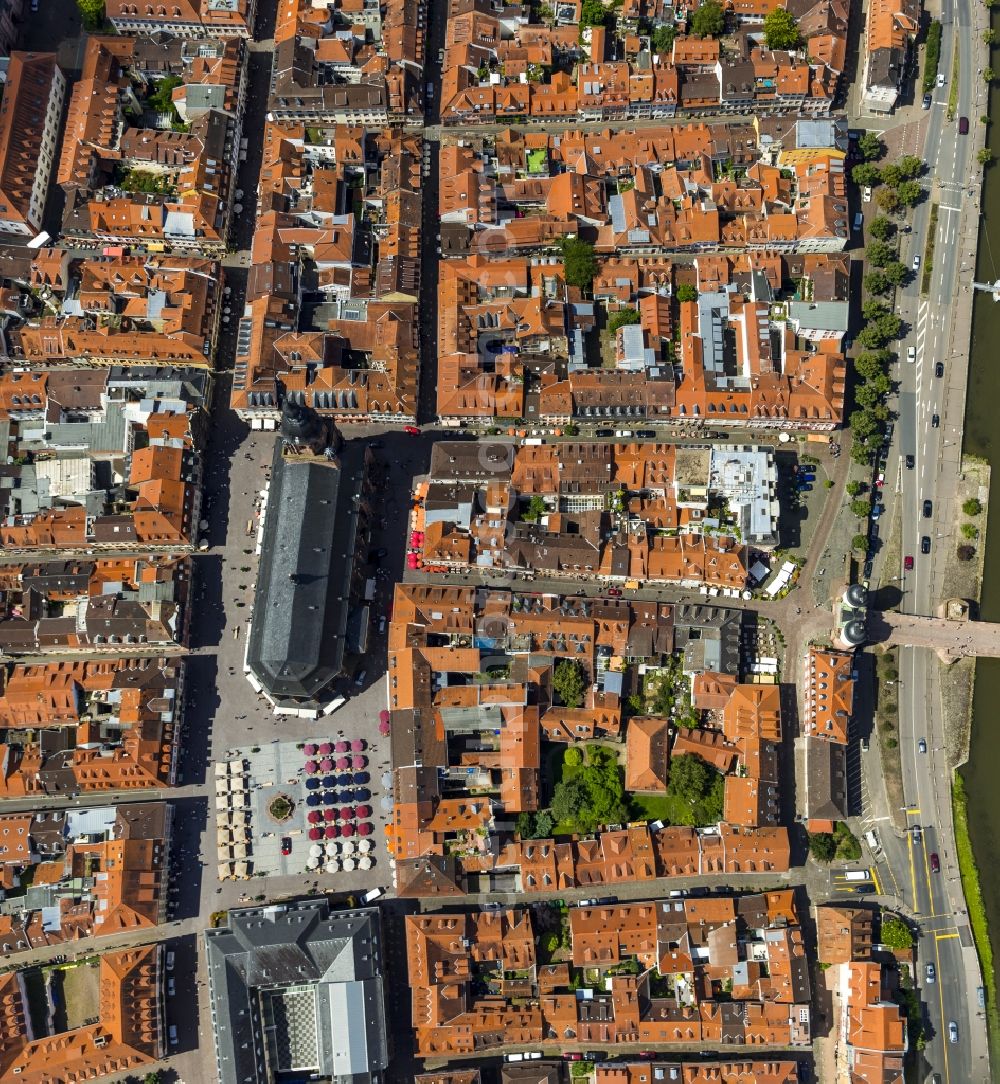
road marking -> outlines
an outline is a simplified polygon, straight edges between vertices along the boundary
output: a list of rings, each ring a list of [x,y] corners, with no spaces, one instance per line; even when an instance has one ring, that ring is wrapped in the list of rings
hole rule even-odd
[[[937,937],[935,937],[935,953],[937,974],[940,1011],[940,1017],[942,1032],[945,1026],[945,1012],[943,998],[943,983],[941,980],[941,967],[939,946]],[[942,1046],[944,1054],[944,1073],[946,1082],[950,1082],[948,1051],[949,1043],[942,1034]]]
[[[913,844],[912,835],[908,834],[908,849],[911,878],[911,883],[913,902],[913,908],[914,914],[920,914],[918,903],[916,885],[916,873],[913,855]]]
[[[877,873],[877,868],[873,866],[870,871],[871,876],[876,888],[876,894],[880,896],[884,895]]]
[[[931,916],[934,917],[935,909],[935,905],[934,896],[931,879],[931,875],[928,857],[926,834],[922,834],[921,839],[921,844],[924,862],[924,867],[925,875],[928,891],[928,900]]]
[[[957,207],[941,203],[939,206],[939,210],[951,212],[960,212],[961,207]]]
[[[919,815],[921,812],[920,808],[914,807],[903,808],[906,815]]]
[[[959,937],[958,931],[946,933],[935,933],[935,940],[941,940],[955,938]]]

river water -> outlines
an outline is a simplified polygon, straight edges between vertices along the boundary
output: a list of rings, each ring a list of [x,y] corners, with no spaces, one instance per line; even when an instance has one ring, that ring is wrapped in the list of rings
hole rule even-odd
[[[1000,658],[977,662],[973,711],[973,723],[969,763],[962,770],[968,794],[970,833],[987,911],[997,979],[1000,984],[1000,864],[996,840],[1000,839],[1000,790],[996,771],[1000,760]],[[965,451],[986,458],[991,464],[994,482],[1000,483],[1000,305],[988,295],[979,293],[974,307],[970,381],[965,428]],[[990,116],[995,119],[990,128],[989,141],[995,162],[986,171],[976,281],[993,281],[1000,277],[1000,88],[995,82],[990,97]],[[986,562],[981,609],[981,619],[1000,622],[1000,484],[992,486],[986,550]]]

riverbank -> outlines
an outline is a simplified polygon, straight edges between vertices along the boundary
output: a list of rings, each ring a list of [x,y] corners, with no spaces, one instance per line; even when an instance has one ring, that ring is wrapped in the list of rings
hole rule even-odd
[[[953,818],[957,857],[969,920],[981,966],[986,993],[985,1011],[991,1064],[998,1065],[997,1058],[1000,1053],[1000,1014],[997,1009],[997,987],[987,914],[982,893],[978,869],[969,832],[967,795],[962,777],[957,771],[953,777],[952,790]]]

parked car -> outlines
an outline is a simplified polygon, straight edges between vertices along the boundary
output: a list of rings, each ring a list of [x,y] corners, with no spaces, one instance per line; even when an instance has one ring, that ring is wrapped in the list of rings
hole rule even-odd
[[[922,107],[926,110],[930,109],[932,102],[932,97],[931,93],[924,93],[922,101]]]
[[[907,454],[905,457],[905,462],[906,468],[911,470],[914,469],[915,462],[915,458],[913,454]]]
[[[948,1024],[949,1043],[956,1044],[959,1040],[958,1024],[952,1020]]]
[[[291,854],[292,848],[292,841],[290,837],[286,836],[281,839],[281,854],[287,856]]]
[[[872,190],[870,186],[864,185],[862,192],[862,198],[865,203],[871,202],[872,196]]]
[[[920,255],[914,255],[912,261],[912,267],[914,271],[919,270],[920,266]]]
[[[916,360],[916,350],[915,346],[907,346],[907,363],[914,363]]]
[[[944,367],[942,362],[937,362],[935,365],[935,377],[939,378],[943,377],[944,373]]]
[[[403,427],[403,432],[409,435],[420,435],[421,430],[417,426],[411,425],[407,425]]]
[[[914,559],[912,555],[906,555],[904,558],[904,571],[912,571],[914,567]]]
[[[940,418],[939,414],[935,413],[932,416],[931,422],[932,428],[939,428],[940,424]]]
[[[935,852],[931,852],[929,859],[931,872],[936,874],[940,872],[940,862],[938,854]]]
[[[925,738],[921,738],[918,742],[918,752],[922,754],[926,754],[927,750],[927,746]]]
[[[656,438],[656,434],[655,430],[637,430],[636,436],[645,440],[652,440]]]
[[[598,438],[612,438],[615,434],[615,430],[608,428],[598,428],[595,432],[595,436]]]
[[[924,518],[931,518],[933,511],[932,501],[929,498],[922,501],[922,514]]]
[[[935,982],[936,974],[934,963],[927,963],[925,970],[925,982],[928,984],[932,984]]]
[[[623,594],[621,588],[615,587],[611,587],[607,589],[607,594],[612,597],[619,597]]]

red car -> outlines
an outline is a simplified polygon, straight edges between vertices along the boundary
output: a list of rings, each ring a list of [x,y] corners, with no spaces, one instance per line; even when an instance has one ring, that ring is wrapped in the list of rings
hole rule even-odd
[[[940,865],[938,853],[930,853],[930,866],[931,872],[935,873],[935,874],[940,872]]]
[[[904,571],[912,571],[914,567],[914,559],[912,555],[906,555],[904,558]]]
[[[614,597],[620,597],[622,594],[622,589],[615,587],[610,587],[607,592],[609,596]]]
[[[281,841],[281,854],[286,856],[291,854],[292,848],[292,842],[290,837],[283,837]]]
[[[412,435],[420,435],[421,431],[418,426],[410,425],[406,425],[403,430],[405,434]]]

